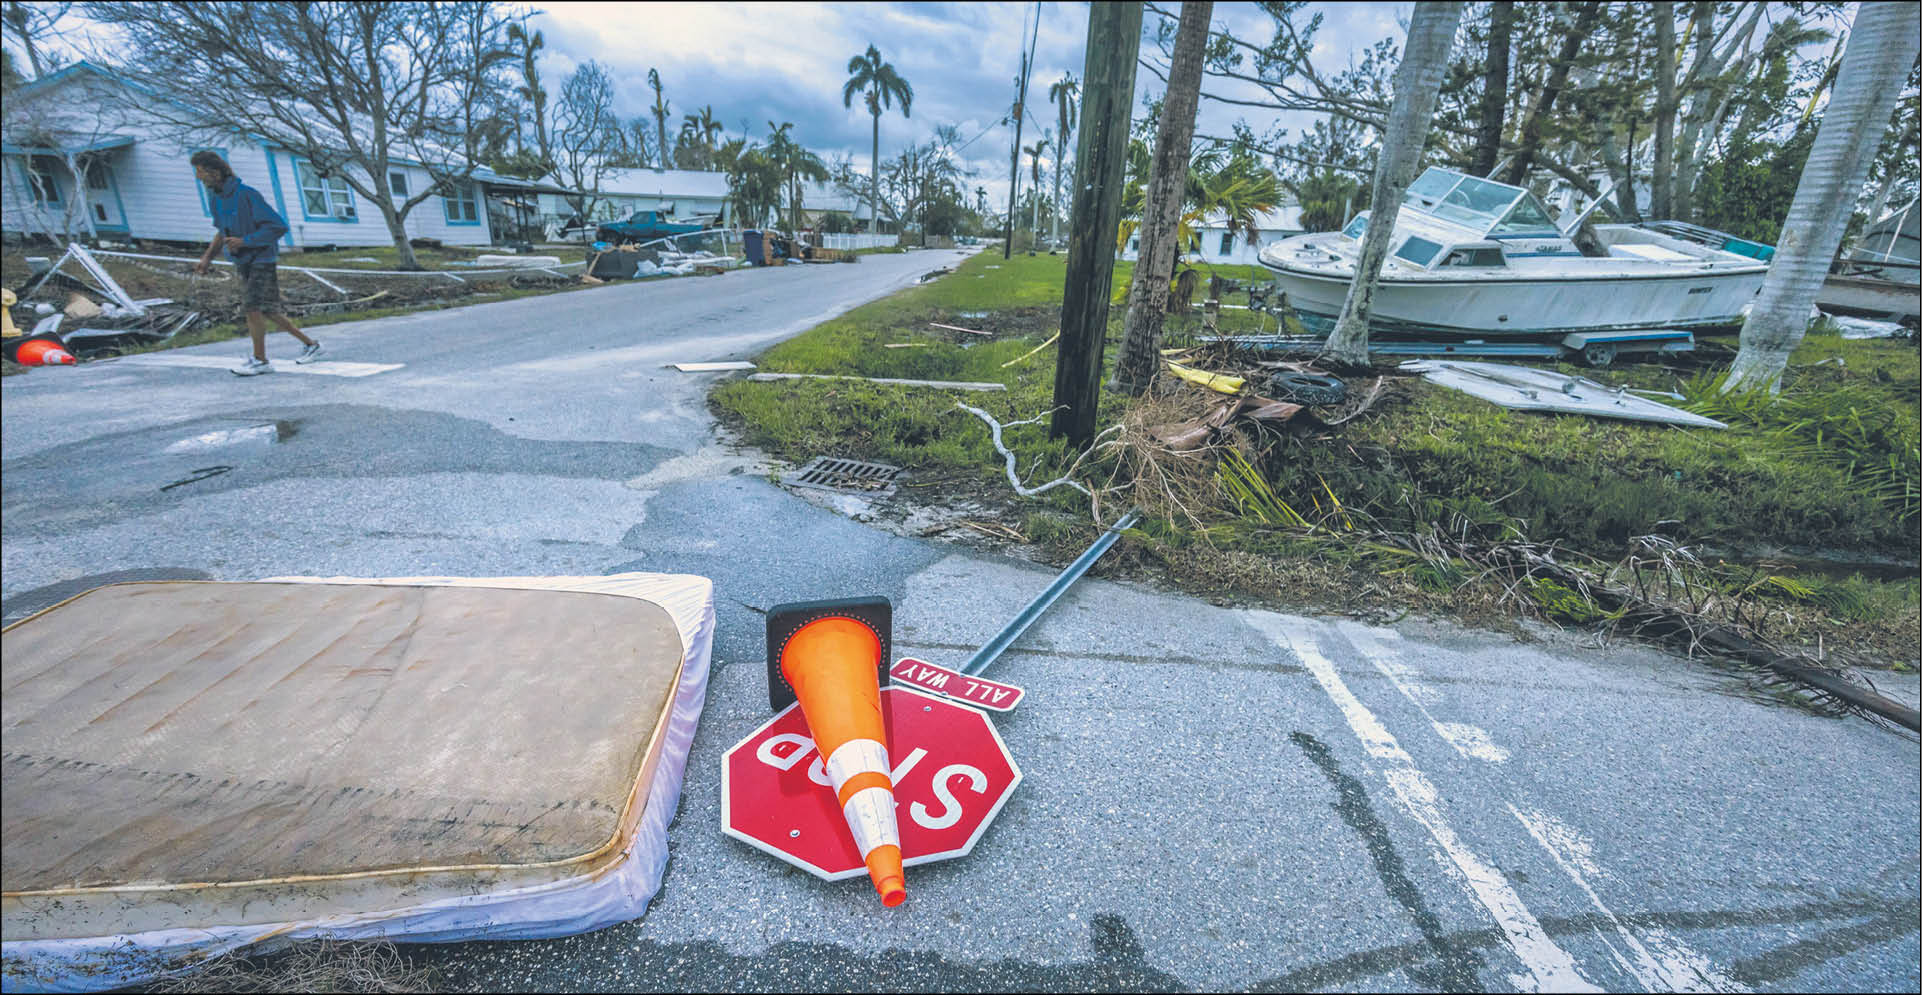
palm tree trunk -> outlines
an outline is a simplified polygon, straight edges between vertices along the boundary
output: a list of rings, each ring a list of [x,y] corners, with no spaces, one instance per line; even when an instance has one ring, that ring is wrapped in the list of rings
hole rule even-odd
[[[878,128],[879,112],[872,113],[873,123],[872,127],[870,208],[871,214],[869,229],[870,234],[878,233],[879,222],[878,201],[878,183],[880,167],[878,157]]]
[[[1212,7],[1212,0],[1185,0],[1179,21],[1142,212],[1139,249],[1124,319],[1124,339],[1111,386],[1137,396],[1149,387],[1160,370],[1162,332],[1170,285],[1163,275],[1174,267],[1177,254],[1177,229],[1182,205]]]
[[[1402,197],[1415,175],[1463,6],[1460,2],[1419,2],[1413,14],[1403,60],[1395,75],[1395,93],[1373,182],[1368,223],[1343,311],[1321,355],[1340,363],[1359,366],[1368,362],[1368,324],[1378,277],[1385,260]]]
[[[1767,276],[1741,332],[1739,350],[1721,392],[1778,390],[1788,358],[1805,335],[1811,310],[1859,196],[1904,81],[1917,56],[1922,21],[1914,4],[1871,3],[1860,6],[1831,99],[1820,123]]]
[[[1051,248],[1058,249],[1060,245],[1061,202],[1059,194],[1067,131],[1064,118],[1064,124],[1060,142],[1057,146],[1057,161],[1053,179],[1053,190],[1051,200]]]

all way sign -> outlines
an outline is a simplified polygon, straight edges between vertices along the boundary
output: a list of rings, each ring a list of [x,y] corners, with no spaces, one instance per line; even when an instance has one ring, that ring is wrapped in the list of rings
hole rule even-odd
[[[891,680],[978,707],[1001,712],[1012,712],[1024,694],[1022,688],[967,675],[910,657],[903,657],[889,671]]]

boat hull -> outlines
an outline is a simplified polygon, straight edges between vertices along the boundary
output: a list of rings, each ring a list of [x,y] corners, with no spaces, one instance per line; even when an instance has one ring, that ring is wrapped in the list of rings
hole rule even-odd
[[[1726,273],[1556,278],[1552,277],[1513,277],[1462,280],[1382,278],[1378,283],[1371,314],[1371,332],[1475,337],[1550,337],[1576,332],[1715,329],[1740,325],[1744,309],[1759,289],[1767,272],[1759,268]],[[1264,261],[1264,265],[1306,326],[1317,333],[1331,329],[1345,302],[1351,280],[1346,274],[1305,271]]]

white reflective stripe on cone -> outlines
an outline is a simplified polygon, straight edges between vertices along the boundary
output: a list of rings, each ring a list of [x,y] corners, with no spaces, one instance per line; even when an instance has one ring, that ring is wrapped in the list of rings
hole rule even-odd
[[[836,749],[826,762],[826,770],[837,795],[849,779],[857,774],[869,772],[890,775],[887,750],[884,744],[872,739],[854,739],[846,742]]]
[[[877,786],[856,792],[843,807],[844,815],[863,859],[877,846],[891,844],[900,846],[900,839],[895,814],[895,800],[892,791]]]

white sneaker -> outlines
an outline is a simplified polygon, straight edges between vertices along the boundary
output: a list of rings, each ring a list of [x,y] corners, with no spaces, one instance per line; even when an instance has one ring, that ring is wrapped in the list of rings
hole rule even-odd
[[[318,359],[323,351],[320,341],[316,340],[305,347],[295,361],[298,364],[306,364]]]
[[[268,361],[249,357],[245,363],[240,367],[232,369],[231,372],[238,376],[255,376],[273,372],[272,364]]]

